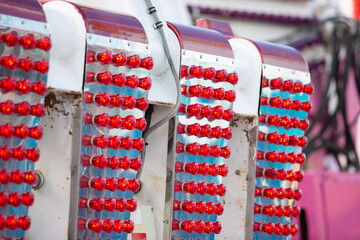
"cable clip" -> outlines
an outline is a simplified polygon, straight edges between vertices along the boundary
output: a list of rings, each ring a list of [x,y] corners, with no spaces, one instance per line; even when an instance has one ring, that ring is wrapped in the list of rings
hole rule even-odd
[[[160,28],[163,27],[163,23],[160,21],[156,23],[153,25],[153,26],[155,30]]]
[[[147,13],[151,15],[152,14],[156,12],[157,11],[155,7],[153,6],[154,7],[150,7],[147,11]]]

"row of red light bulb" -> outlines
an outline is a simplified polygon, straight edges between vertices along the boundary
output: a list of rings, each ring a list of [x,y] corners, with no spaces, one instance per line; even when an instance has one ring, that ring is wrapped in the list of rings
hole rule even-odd
[[[125,191],[129,190],[133,192],[137,192],[140,188],[140,181],[137,179],[118,178],[104,177],[92,177],[90,178],[84,175],[80,177],[80,188],[92,188],[101,191],[107,190],[113,192],[117,190],[124,191]]]
[[[38,72],[44,74],[48,73],[49,69],[49,63],[46,59],[35,61],[31,58],[27,57],[23,59],[18,59],[17,55],[13,54],[9,55],[0,57],[0,62],[2,66],[11,70],[15,70],[17,68],[27,72],[33,71],[33,70]]]
[[[199,155],[207,157],[211,156],[216,158],[221,157],[228,159],[231,155],[231,151],[230,147],[227,146],[223,147],[218,146],[220,145],[216,145],[210,146],[209,144],[205,144],[201,145],[197,143],[193,143],[185,144],[181,142],[177,142],[176,145],[176,153],[184,153],[194,155]]]
[[[23,216],[19,217],[15,215],[8,216],[0,214],[0,230],[2,230],[6,228],[14,231],[18,229],[27,230],[29,229],[31,224],[31,220],[30,217],[26,216]]]
[[[284,207],[280,205],[279,206],[269,205],[262,205],[254,203],[254,214],[261,214],[266,215],[271,217],[275,216],[280,217],[286,216],[284,217],[298,217],[300,213],[300,208],[298,207],[294,207],[286,206]]]
[[[173,219],[172,222],[172,230],[178,230],[185,231],[189,233],[191,233],[195,232],[201,234],[206,233],[204,234],[209,234],[213,233],[218,234],[221,232],[222,227],[220,222],[209,222],[211,221],[206,222],[201,220],[196,221],[192,220],[181,220]]]
[[[206,68],[205,69],[201,66],[191,66],[189,67],[185,65],[181,66],[181,76],[180,74],[181,79],[185,77],[185,78],[189,79],[194,77],[199,79],[202,78],[206,80],[210,80],[215,83],[222,82],[227,82],[234,85],[237,84],[238,80],[238,74],[236,73],[227,73],[227,71],[223,69],[221,70],[216,70],[212,67]]]
[[[298,228],[296,224],[290,225],[284,225],[280,223],[275,223],[277,224],[272,223],[268,223],[262,222],[263,223],[255,222],[254,221],[253,227],[253,231],[256,232],[262,232],[271,235],[275,234],[278,235],[290,236],[290,235],[294,236],[297,234],[298,230]]]
[[[122,149],[130,150],[131,149],[135,149],[139,151],[142,151],[145,145],[144,139],[142,138],[138,138],[134,139],[130,137],[122,137],[122,138],[118,136],[109,136],[103,135],[91,136],[88,134],[84,134],[82,137],[82,145],[86,147],[93,146],[98,147],[103,149],[107,148],[111,148],[116,150],[121,148]]]
[[[266,197],[272,199],[273,199],[277,198],[281,200],[285,198],[288,199],[300,200],[302,196],[302,192],[300,189],[296,189],[294,190],[291,188],[285,188],[287,189],[271,187],[267,188],[263,188],[256,186],[255,187],[255,197]]]
[[[85,76],[85,81],[88,83],[96,82],[101,84],[108,85],[112,84],[113,85],[120,87],[125,87],[125,86],[133,89],[138,88],[136,87],[146,90],[150,90],[152,83],[152,81],[150,77],[139,78],[135,75],[127,76],[123,73],[115,74],[114,76],[111,72],[107,71],[104,71],[106,72],[97,73],[91,72],[87,72]]]
[[[211,87],[202,87],[202,86],[198,84],[199,85],[191,85],[189,86],[185,85],[181,85],[181,91],[183,96],[190,97],[200,97],[212,100],[225,100],[230,102],[234,102],[236,98],[236,92],[233,90],[225,91],[225,89],[223,88],[219,88],[215,89]]]
[[[134,229],[134,224],[132,220],[125,221],[121,219],[116,220],[112,219],[93,219],[93,218],[86,220],[85,218],[79,217],[78,220],[78,230],[87,230],[98,233],[105,232],[110,233],[114,232],[121,233],[125,232],[128,233],[132,233]]]
[[[181,201],[177,200],[173,200],[173,210],[176,211],[184,211],[191,214],[197,213],[202,214],[206,213],[211,215],[214,214],[218,215],[222,215],[224,210],[224,207],[222,203],[218,203],[216,204],[212,202],[207,203],[203,201],[189,201],[185,200]]]
[[[103,197],[97,198],[92,198],[86,199],[88,198],[80,196],[79,201],[79,209],[92,209],[99,212],[105,210],[109,212],[112,212],[116,210],[120,212],[123,212],[128,211],[133,212],[135,211],[137,207],[137,203],[136,199],[113,198],[107,198]]]
[[[51,40],[50,38],[46,36],[39,39],[35,38],[34,34],[30,33],[26,34],[27,35],[19,36],[19,34],[15,31],[11,31],[1,35],[1,39],[3,43],[10,47],[13,47],[19,44],[20,45],[25,49],[27,50],[37,48],[41,49],[45,51],[49,51],[51,48]]]
[[[127,170],[131,169],[137,171],[141,170],[142,164],[142,160],[139,158],[135,158],[131,159],[127,156],[123,157],[111,156],[97,155],[93,155],[91,156],[86,154],[82,154],[81,157],[81,162],[84,167],[92,166],[100,169],[109,168],[115,170],[120,169]]]
[[[21,161],[27,159],[33,162],[35,162],[39,160],[40,154],[40,150],[37,148],[26,149],[24,146],[13,147],[7,146],[3,146],[5,147],[0,147],[0,159],[7,161],[13,158]]]
[[[297,171],[289,170],[287,171],[283,169],[267,168],[263,168],[257,167],[256,172],[256,177],[261,177],[268,178],[274,180],[280,180],[284,181],[284,180],[301,182],[303,179],[304,175],[303,171]]]
[[[304,85],[301,81],[295,82],[294,81],[289,79],[284,81],[282,78],[277,78],[269,80],[270,79],[264,78],[263,78],[262,82],[262,86],[263,88],[268,87],[273,90],[277,90],[278,89],[282,91],[287,91],[293,94],[302,92],[310,95],[314,92],[314,87],[311,83]]]
[[[28,207],[32,205],[34,201],[34,195],[32,192],[28,192],[20,194],[21,193],[15,192],[0,192],[0,207],[6,207],[4,206],[10,205],[16,207],[23,205]]]
[[[110,116],[109,114],[105,113],[100,114],[96,115],[92,115],[88,113],[86,113],[83,118],[85,124],[95,124],[102,127],[131,130],[137,129],[138,130],[142,131],[146,130],[147,122],[145,118],[140,118],[136,119],[133,115],[129,115],[123,118],[119,115]]]
[[[290,118],[289,116],[285,116],[266,114],[261,114],[259,118],[259,123],[264,124],[268,126],[283,127],[286,129],[294,128],[298,128],[305,131],[308,129],[309,125],[309,120],[306,119],[300,120],[296,117]]]
[[[216,120],[220,120],[222,119],[230,122],[233,118],[234,117],[234,113],[231,109],[225,110],[224,110],[222,106],[217,106],[213,107],[213,108],[208,105],[196,104],[187,105],[183,104],[180,104],[179,110],[178,108],[179,113],[185,113],[188,118],[192,117],[196,117],[199,120],[206,118],[210,121]]]
[[[20,94],[27,94],[31,92],[35,93],[39,95],[45,95],[46,91],[46,82],[42,81],[33,82],[33,83],[28,79],[23,79],[18,81],[13,77],[9,77],[1,79],[0,80],[0,87],[2,91],[6,93],[11,92],[15,90]]]
[[[267,168],[263,168],[257,167],[256,172],[256,177],[261,177],[268,178],[274,180],[284,180],[301,182],[303,179],[304,175],[303,171],[298,171],[294,172],[293,170],[289,170],[287,171],[283,169]]]
[[[193,181],[189,182],[182,182],[178,180],[174,180],[174,191],[177,192],[181,191],[186,192],[192,194],[197,194],[204,195],[208,194],[213,196],[216,195],[220,196],[224,196],[226,192],[226,186],[223,184],[217,185],[214,183],[197,182]]]
[[[25,183],[30,185],[34,185],[36,183],[37,179],[37,175],[35,171],[31,171],[25,172],[21,170],[17,170],[11,171],[8,169],[4,169],[0,171],[0,183],[3,184],[8,184],[9,182],[17,184],[21,184]]]
[[[293,152],[290,153],[273,151],[266,151],[258,150],[257,153],[257,160],[266,160],[271,162],[290,163],[295,164],[293,163],[304,164],[306,160],[306,155],[303,153],[297,154]]]
[[[84,92],[84,99],[85,103],[90,104],[95,103],[101,106],[108,107],[114,107],[124,109],[122,110],[129,109],[133,109],[135,108],[139,109],[143,111],[147,110],[147,109],[149,105],[148,99],[145,97],[137,99],[133,96],[124,96],[120,94],[97,93],[85,92]]]
[[[87,51],[86,62],[89,63],[93,63],[97,61],[104,65],[113,64],[116,66],[126,66],[130,68],[138,68],[140,67],[145,69],[150,70],[152,69],[154,64],[153,59],[152,57],[146,57],[142,59],[141,58],[138,54],[136,54],[129,56],[124,52],[122,52],[114,54],[110,51],[108,50],[104,50],[106,51],[96,53],[95,51],[89,50]]]
[[[281,134],[281,135],[277,132],[268,133],[260,132],[259,130],[258,137],[258,141],[265,141],[269,144],[283,145],[286,146],[298,146],[304,148],[307,144],[307,137],[303,136],[299,137],[296,135]]]
[[[278,96],[276,97],[270,97],[262,96],[261,99],[260,104],[263,106],[268,106],[272,107],[285,109],[290,110],[300,111],[301,110],[306,112],[310,112],[312,105],[309,101],[302,102],[299,100],[293,100],[290,98],[286,98],[284,99]]]
[[[30,105],[29,102],[25,101],[19,103],[15,103],[9,100],[8,101],[0,103],[0,113],[7,115],[17,114],[21,116],[25,116],[32,115],[37,117],[41,117],[45,115],[45,109],[44,104],[40,104]]]
[[[197,123],[186,125],[179,123],[177,127],[177,132],[180,134],[186,134],[190,136],[196,136],[200,138],[203,137],[221,139],[219,138],[230,139],[232,138],[232,130],[230,127],[224,128],[222,130],[222,128],[218,126],[211,128],[210,124],[201,125]]]
[[[215,164],[211,164],[211,165],[206,162],[202,163],[192,162],[188,162],[184,163],[177,161],[175,164],[175,172],[179,173],[182,172],[189,173],[193,175],[195,175],[200,174],[205,176],[210,175],[215,177],[220,175],[221,176],[226,177],[228,173],[228,168],[226,164],[220,165]]]
[[[43,134],[43,128],[40,126],[28,127],[28,126],[24,124],[18,125],[20,126],[15,126],[9,123],[8,123],[4,125],[0,125],[0,137],[8,138],[15,137],[23,139],[28,137],[31,138],[38,140],[42,138]]]

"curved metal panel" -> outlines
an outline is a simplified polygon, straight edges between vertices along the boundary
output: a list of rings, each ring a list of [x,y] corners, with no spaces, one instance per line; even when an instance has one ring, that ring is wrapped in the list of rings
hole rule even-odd
[[[229,43],[225,37],[220,33],[216,31],[211,30],[197,27],[189,26],[178,24],[168,23],[169,28],[172,29],[178,38],[182,49],[187,50],[206,53],[218,56],[221,56],[230,58],[234,58],[233,52]]]
[[[122,15],[99,10],[81,6],[77,6],[84,17],[88,33],[101,35],[103,36],[112,37],[125,40],[137,42],[147,44],[148,42],[145,31],[143,27],[139,21],[134,17],[126,15]]]
[[[267,42],[253,41],[256,46],[257,46],[259,50],[263,60],[263,64],[267,64],[296,70],[306,72],[308,72],[308,66],[304,59],[299,52],[295,49],[291,47],[279,45]]]
[[[46,22],[45,14],[44,13],[42,7],[38,1],[36,0],[0,0],[0,13],[3,14],[31,20],[42,22]]]

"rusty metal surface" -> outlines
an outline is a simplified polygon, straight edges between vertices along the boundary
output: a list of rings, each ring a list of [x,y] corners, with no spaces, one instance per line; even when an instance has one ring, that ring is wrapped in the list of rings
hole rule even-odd
[[[101,35],[104,36],[109,37],[142,43],[147,44],[148,42],[146,34],[144,29],[139,21],[134,17],[126,15],[122,15],[113,13],[90,8],[81,6],[78,7],[83,16],[85,20],[88,33]]]
[[[42,125],[44,129],[44,135],[42,140],[39,144],[41,151],[41,157],[35,169],[41,171],[44,176],[45,180],[43,187],[34,192],[36,200],[28,213],[32,216],[32,226],[26,234],[27,239],[51,239],[55,240],[74,239],[76,238],[68,238],[68,230],[69,212],[71,212],[70,201],[73,195],[71,192],[72,185],[77,185],[77,181],[72,180],[73,171],[76,170],[76,163],[74,166],[72,161],[78,161],[78,158],[73,158],[73,151],[79,151],[80,147],[79,145],[81,114],[82,105],[80,92],[67,92],[54,89],[49,89],[45,98],[46,115],[42,120]],[[73,223],[75,230],[77,228]]]
[[[257,128],[258,124],[257,116],[245,115],[236,115],[230,125],[233,131],[233,138],[228,142],[232,150],[232,154],[230,158],[227,162],[229,169],[229,173],[227,177],[223,179],[223,183],[227,185],[227,193],[223,201],[225,209],[224,214],[218,218],[223,224],[223,231],[216,239],[239,240],[247,240],[252,239],[252,229],[253,215],[255,171],[256,161]]]

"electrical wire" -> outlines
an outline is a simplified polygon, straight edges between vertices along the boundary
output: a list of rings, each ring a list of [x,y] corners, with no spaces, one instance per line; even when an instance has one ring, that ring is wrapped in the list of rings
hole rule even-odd
[[[149,128],[143,135],[143,138],[146,144],[144,150],[140,154],[143,161],[143,166],[137,174],[137,178],[140,179],[144,166],[145,160],[147,140],[150,134],[172,118],[173,118],[178,111],[181,101],[181,90],[179,78],[173,61],[171,55],[163,27],[163,25],[159,18],[157,14],[156,9],[152,4],[151,0],[145,0],[147,6],[147,10],[148,14],[152,15],[154,20],[154,29],[159,31],[162,42],[163,48],[171,70],[173,76],[175,81],[176,89],[177,96],[175,105],[169,114]]]

